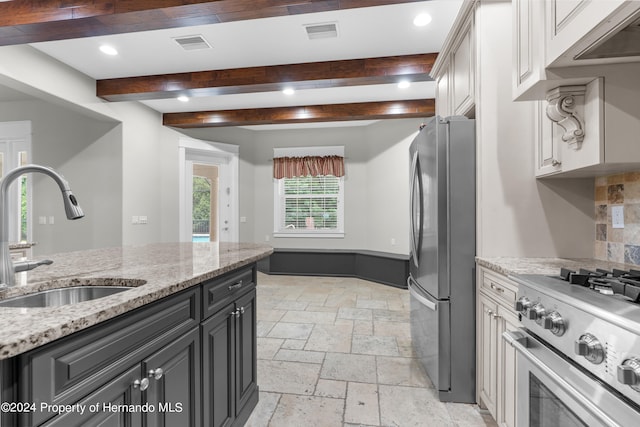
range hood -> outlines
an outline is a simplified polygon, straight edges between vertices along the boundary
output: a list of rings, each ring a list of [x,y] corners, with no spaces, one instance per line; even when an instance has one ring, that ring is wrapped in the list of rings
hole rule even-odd
[[[620,30],[616,29],[605,35],[600,39],[577,55],[574,59],[588,59],[611,58],[640,56],[640,14],[636,14],[631,20],[631,23]]]

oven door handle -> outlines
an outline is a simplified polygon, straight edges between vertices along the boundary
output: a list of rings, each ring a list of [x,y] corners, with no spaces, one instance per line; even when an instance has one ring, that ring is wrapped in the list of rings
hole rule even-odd
[[[563,378],[536,357],[532,352],[528,350],[528,342],[527,333],[522,330],[508,331],[503,333],[503,339],[537,368],[541,370],[546,375],[567,393],[569,394],[585,408],[599,419],[605,421],[610,426],[621,426],[617,422],[613,420],[597,406],[593,404],[590,400],[584,397],[582,393],[570,384]]]

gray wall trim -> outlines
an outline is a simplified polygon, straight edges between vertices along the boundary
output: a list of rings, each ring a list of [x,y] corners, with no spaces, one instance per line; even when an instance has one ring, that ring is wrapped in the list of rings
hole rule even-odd
[[[312,276],[323,276],[356,277],[400,288],[407,288],[406,281],[409,274],[409,256],[405,255],[363,250],[333,250],[311,249],[280,249],[276,248],[270,257],[258,261],[258,271],[269,274]]]

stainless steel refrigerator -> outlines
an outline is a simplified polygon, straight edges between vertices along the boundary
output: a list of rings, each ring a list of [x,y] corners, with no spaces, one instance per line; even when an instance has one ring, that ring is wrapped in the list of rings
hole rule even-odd
[[[410,146],[411,171],[410,175],[411,193],[410,275],[408,279],[411,309],[410,316],[412,342],[421,362],[439,394],[440,401],[475,402],[475,209],[475,120],[457,116],[445,118],[435,116],[426,123]]]

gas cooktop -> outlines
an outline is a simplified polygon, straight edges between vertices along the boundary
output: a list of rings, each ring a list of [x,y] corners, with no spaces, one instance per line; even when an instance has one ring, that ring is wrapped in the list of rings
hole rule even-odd
[[[561,268],[560,275],[556,277],[571,284],[586,287],[606,295],[616,295],[624,297],[629,301],[636,303],[640,302],[640,270],[624,270],[614,269],[610,270],[598,269],[593,270],[587,269],[580,269],[577,271],[565,268]]]

